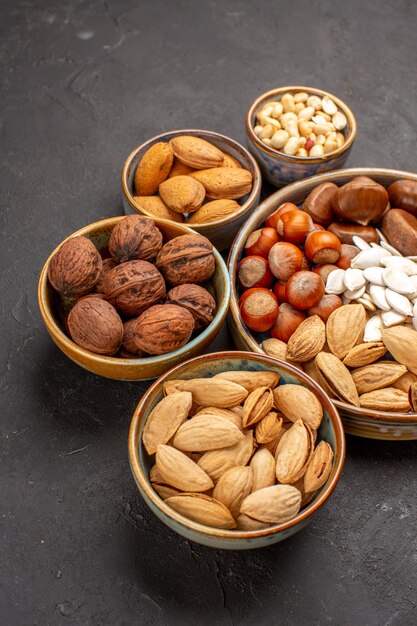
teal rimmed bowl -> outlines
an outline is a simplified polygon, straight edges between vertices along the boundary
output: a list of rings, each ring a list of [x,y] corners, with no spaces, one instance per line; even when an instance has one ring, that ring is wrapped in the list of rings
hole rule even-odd
[[[192,359],[172,369],[156,381],[152,385],[141,399],[134,412],[131,423],[128,440],[128,450],[131,469],[140,493],[147,505],[160,520],[177,533],[195,542],[215,548],[238,550],[253,549],[271,545],[287,538],[299,531],[309,522],[331,495],[341,475],[345,454],[345,440],[342,422],[334,405],[325,392],[308,376],[291,365],[265,355],[243,352],[217,352]],[[169,507],[151,487],[149,472],[153,462],[146,452],[142,443],[142,432],[147,419],[153,408],[163,398],[162,383],[167,380],[176,379],[207,378],[224,371],[241,369],[255,371],[267,370],[279,373],[282,377],[280,382],[303,385],[313,391],[320,401],[324,410],[324,416],[318,432],[318,440],[324,439],[331,445],[334,455],[333,465],[329,478],[310,503],[306,506],[290,521],[272,526],[268,529],[252,531],[226,530],[209,527],[186,518]]]

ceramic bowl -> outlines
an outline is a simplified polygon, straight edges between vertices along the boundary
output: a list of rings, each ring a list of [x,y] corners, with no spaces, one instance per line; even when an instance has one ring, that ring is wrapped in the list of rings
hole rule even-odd
[[[300,206],[304,200],[314,187],[324,182],[332,182],[340,186],[351,180],[353,177],[361,175],[370,177],[386,187],[394,181],[403,178],[411,179],[417,181],[417,175],[410,173],[388,169],[368,168],[351,168],[316,176],[306,180],[295,183],[273,194],[260,205],[238,233],[231,249],[228,261],[229,274],[231,279],[231,299],[229,319],[229,325],[234,342],[238,349],[243,349],[263,353],[259,345],[260,336],[256,337],[242,322],[239,315],[238,298],[236,287],[236,268],[239,261],[243,256],[244,244],[249,234],[261,226],[269,215],[277,209],[283,202],[292,202]],[[399,440],[406,440],[417,439],[417,415],[409,413],[386,412],[359,408],[340,401],[334,400],[343,420],[346,432],[351,434],[374,439]]]
[[[224,322],[228,308],[230,289],[226,265],[218,251],[214,249],[216,268],[208,287],[212,292],[217,302],[217,310],[213,322],[201,333],[180,349],[160,356],[150,356],[146,358],[128,359],[99,355],[82,348],[73,342],[66,333],[64,323],[65,313],[62,309],[61,298],[50,285],[47,277],[48,267],[51,259],[60,246],[58,246],[52,253],[43,267],[38,284],[38,301],[42,318],[49,333],[56,345],[72,360],[92,373],[112,379],[127,380],[141,380],[154,379],[175,365],[206,350],[219,332]],[[113,228],[124,216],[105,219],[91,224],[73,233],[70,237],[83,235],[92,240],[99,250],[106,248]],[[153,218],[154,222],[161,231],[165,242],[177,236],[194,232],[193,230],[181,224]]]
[[[314,381],[293,366],[264,355],[241,352],[218,352],[192,359],[172,369],[154,383],[141,399],[133,414],[128,441],[129,459],[134,478],[142,497],[153,512],[170,528],[190,540],[215,548],[239,550],[252,549],[270,545],[288,538],[303,528],[316,514],[332,493],[341,475],[345,453],[345,441],[342,423],[332,401]],[[325,440],[331,445],[334,455],[333,467],[327,481],[310,503],[301,510],[295,518],[285,523],[278,524],[264,530],[248,531],[222,530],[197,523],[179,514],[167,505],[151,487],[149,476],[150,469],[154,462],[147,454],[142,443],[142,432],[147,419],[154,406],[163,398],[162,383],[170,379],[185,379],[210,377],[224,371],[238,369],[256,371],[266,370],[278,372],[281,376],[281,382],[303,385],[313,391],[320,401],[324,410],[324,416],[317,437]]]
[[[263,178],[277,187],[282,187],[295,181],[325,172],[343,167],[348,157],[356,135],[357,128],[355,118],[350,108],[342,101],[334,95],[322,90],[305,86],[288,86],[271,90],[259,96],[251,105],[246,116],[246,125],[247,141],[249,149],[255,157],[261,169]],[[321,157],[302,157],[287,155],[265,145],[254,133],[254,128],[257,112],[266,102],[280,99],[284,93],[296,93],[299,92],[306,92],[310,95],[326,96],[330,97],[345,115],[348,121],[347,128],[343,131],[346,138],[345,144],[336,150]]]
[[[134,150],[127,158],[122,171],[122,184],[123,204],[125,213],[140,213],[153,217],[152,215],[134,201],[133,186],[134,177],[137,166],[148,149],[157,142],[166,142],[175,137],[183,135],[189,135],[205,139],[220,149],[238,160],[244,168],[251,172],[253,179],[253,184],[251,193],[237,201],[242,204],[240,209],[234,213],[222,219],[202,224],[190,224],[195,231],[207,237],[219,251],[229,248],[238,230],[259,202],[262,180],[259,168],[255,160],[247,149],[231,138],[212,131],[187,129],[163,133],[147,141]]]

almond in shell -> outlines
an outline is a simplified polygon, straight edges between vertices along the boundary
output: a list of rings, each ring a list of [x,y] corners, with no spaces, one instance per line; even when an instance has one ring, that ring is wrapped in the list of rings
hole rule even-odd
[[[276,481],[275,468],[276,466],[274,457],[270,451],[265,447],[260,447],[255,453],[251,460],[250,465],[252,472],[252,492],[256,491],[265,487],[274,485]]]
[[[277,409],[282,412],[288,420],[295,422],[300,419],[311,428],[316,430],[319,427],[323,417],[323,409],[321,403],[312,391],[300,385],[292,384],[286,384],[278,387],[273,391],[274,403]]]
[[[243,430],[242,419],[236,412],[232,410],[215,407],[204,407],[197,410],[196,416],[200,416],[205,414],[212,415],[217,415],[226,419],[232,423],[242,431]]]
[[[252,490],[252,471],[250,466],[237,466],[225,472],[218,481],[213,491],[212,497],[218,501],[224,504],[231,513],[234,518],[238,517],[240,510],[241,503]]]
[[[362,343],[355,346],[347,353],[343,360],[344,364],[349,367],[359,367],[371,364],[386,354],[387,350],[383,343],[379,342],[369,342],[367,343]]]
[[[278,415],[276,411],[270,411],[256,424],[255,433],[255,437],[257,442],[261,444],[268,443],[276,439],[278,436],[281,430],[283,422],[283,418],[282,415]]]
[[[167,443],[187,417],[192,405],[192,394],[189,392],[174,392],[160,401],[154,408],[149,415],[144,427],[142,438],[145,447],[149,455],[155,454],[158,445]]]
[[[174,158],[173,164],[169,173],[168,179],[169,178],[180,175],[187,175],[194,171],[195,171],[195,169],[185,164],[178,160],[179,159]]]
[[[221,475],[233,467],[247,464],[252,456],[254,447],[253,432],[249,430],[244,433],[244,440],[239,442],[233,446],[217,450],[212,450],[204,453],[198,461],[198,466],[203,469],[205,473],[209,475],[213,481],[217,481]]]
[[[183,453],[176,449],[168,445],[162,444],[158,446],[156,453],[156,466],[165,483],[182,491],[202,492],[212,488],[215,484],[202,468]]]
[[[231,381],[213,378],[203,378],[199,379],[185,380],[179,385],[178,389],[182,391],[190,391],[193,396],[193,401],[202,406],[214,406],[222,408],[229,408],[239,405],[248,395],[247,390],[242,386]]]
[[[359,399],[355,384],[349,371],[339,358],[331,353],[321,352],[315,358],[315,363],[319,379],[323,381],[334,395],[343,401],[355,406],[359,406]]]
[[[410,408],[408,393],[392,387],[388,387],[386,388],[377,390],[362,394],[359,398],[360,406],[364,408],[383,411],[409,412]]]
[[[287,344],[280,340],[273,338],[262,341],[262,348],[266,354],[273,357],[284,361],[289,362],[287,358]],[[291,361],[291,365],[292,365],[298,369],[303,370],[303,365],[296,361]]]
[[[289,485],[275,485],[258,490],[246,497],[241,506],[241,513],[261,522],[273,524],[282,523],[291,519],[299,512],[301,501],[301,494],[299,490]]]
[[[167,178],[172,165],[174,156],[171,148],[168,143],[159,142],[150,147],[140,161],[135,173],[134,184],[136,195],[141,196],[150,196],[157,193],[159,185]]]
[[[298,420],[294,424],[283,436],[277,447],[276,458],[276,476],[279,483],[286,484],[293,483],[303,476],[313,453],[314,447],[311,430],[304,424],[302,420]]]
[[[261,522],[250,517],[244,514],[240,514],[236,521],[238,530],[249,531],[260,530],[268,528],[270,525],[270,523]]]
[[[412,373],[417,374],[417,332],[410,328],[403,326],[396,326],[382,330],[382,341],[396,361],[407,367]]]
[[[249,171],[242,168],[216,167],[217,168],[203,170],[191,173],[190,176],[201,183],[204,187],[206,191],[206,196],[214,200],[224,198],[231,199],[238,199],[250,192],[252,187],[252,175]]]
[[[330,445],[326,441],[321,441],[317,446],[313,454],[304,476],[303,487],[305,492],[314,492],[324,485],[330,474],[333,458],[333,451]]]
[[[359,395],[360,395],[379,389],[391,386],[395,382],[407,371],[405,366],[404,366],[392,361],[380,361],[380,362],[364,366],[354,370],[352,373],[352,377],[357,389]]]
[[[147,213],[158,218],[167,219],[181,223],[184,221],[183,215],[171,210],[163,201],[159,196],[134,196],[134,202]]]
[[[243,432],[229,420],[221,416],[205,414],[196,416],[182,424],[177,430],[173,440],[173,445],[178,449],[185,451],[204,451],[231,446],[244,439]]]
[[[180,494],[180,492],[176,489],[167,485],[163,484],[153,483],[152,486],[153,488],[158,494],[162,500],[165,500],[170,497],[175,496]]]
[[[408,393],[408,391],[411,385],[415,382],[417,382],[417,375],[411,372],[407,371],[404,375],[399,378],[392,386]]]
[[[223,153],[224,158],[223,160],[222,167],[238,168],[242,167],[238,160],[229,154],[227,153]]]
[[[259,387],[267,387],[271,389],[275,388],[279,382],[281,375],[275,372],[269,371],[249,371],[242,370],[238,371],[229,371],[216,374],[213,378],[216,380],[220,379],[227,380],[236,383],[244,387],[249,393],[254,391]]]
[[[229,510],[221,503],[210,497],[203,494],[191,493],[185,493],[165,499],[165,502],[178,513],[192,520],[207,526],[225,529],[231,529],[236,528],[236,523]]]
[[[159,187],[159,192],[162,199],[170,209],[178,213],[191,213],[198,210],[201,206],[205,197],[205,190],[202,184],[189,176],[177,176],[164,181]]]
[[[169,142],[169,144],[176,158],[182,163],[197,170],[203,170],[209,168],[214,168],[222,166],[224,159],[224,153],[212,144],[205,140],[198,137],[185,135],[172,138]]]
[[[304,362],[312,359],[322,350],[326,340],[325,326],[324,323],[318,315],[313,315],[302,322],[291,336],[287,345],[286,359],[291,362],[292,361]]]
[[[244,428],[251,426],[262,419],[273,407],[274,402],[272,390],[267,387],[259,387],[259,388],[250,393],[244,402],[242,420]]]
[[[326,324],[326,329],[327,343],[332,353],[340,359],[344,358],[357,342],[363,333],[367,319],[366,311],[362,304],[350,304],[338,308],[331,313]]]
[[[220,199],[211,201],[205,204],[192,215],[189,220],[189,223],[196,224],[206,223],[222,219],[230,215],[235,213],[240,209],[240,205],[235,200],[227,199]]]

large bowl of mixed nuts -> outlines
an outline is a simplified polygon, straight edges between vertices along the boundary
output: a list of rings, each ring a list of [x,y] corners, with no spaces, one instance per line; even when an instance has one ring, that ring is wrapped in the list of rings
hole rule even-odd
[[[219,352],[192,359],[172,369],[154,383],[141,399],[133,415],[129,435],[128,446],[131,469],[138,488],[147,505],[170,528],[189,539],[215,548],[232,549],[251,549],[273,544],[295,534],[307,524],[331,495],[341,475],[345,452],[343,425],[337,411],[326,393],[310,378],[292,365],[264,355],[242,352]]]
[[[229,323],[237,348],[264,353],[286,360],[303,370],[327,390],[341,413],[346,432],[370,438],[402,440],[417,439],[417,175],[400,171],[374,168],[353,168],[325,174],[295,183],[276,193],[262,203],[238,234],[230,252],[228,264],[232,290]]]
[[[124,380],[143,380],[155,378],[176,364],[207,349],[222,327],[228,308],[230,290],[227,269],[221,256],[208,240],[182,224],[136,215],[104,219],[86,226],[65,239],[51,254],[41,272],[38,289],[38,301],[44,323],[53,341],[69,358],[89,371],[108,378]]]
[[[258,162],[264,179],[279,188],[300,179],[343,167],[348,157],[356,135],[356,120],[351,110],[340,98],[320,89],[303,86],[288,86],[271,90],[259,96],[251,105],[246,116],[246,127],[248,146]]]
[[[258,203],[261,189],[261,175],[258,165],[248,150],[233,139],[212,131],[186,129],[163,133],[147,141],[135,149],[127,158],[122,171],[122,190],[125,213],[135,212],[151,217],[155,216],[186,224],[209,239],[217,249],[222,250],[230,246],[238,229]]]

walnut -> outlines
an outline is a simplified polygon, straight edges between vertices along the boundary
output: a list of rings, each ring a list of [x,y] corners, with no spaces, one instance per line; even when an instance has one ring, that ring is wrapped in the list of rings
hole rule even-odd
[[[120,349],[120,353],[124,355],[130,355],[134,358],[142,358],[143,352],[139,350],[134,340],[134,335],[137,319],[138,318],[134,318],[129,320],[123,324],[123,336],[122,343]]]
[[[109,240],[109,250],[111,255],[116,262],[121,263],[131,260],[140,259],[149,261],[155,258],[162,245],[163,241],[162,233],[155,225],[153,221],[149,218],[137,215],[131,215],[126,217],[122,220],[114,227]]]
[[[173,288],[168,292],[166,302],[172,304],[184,307],[191,312],[195,319],[195,330],[200,330],[206,327],[213,321],[216,308],[216,302],[210,293],[204,288],[198,285],[192,284],[184,284]]]
[[[98,281],[97,282],[94,287],[94,293],[98,295],[99,293],[104,295],[104,290],[103,286],[104,284],[104,280],[108,272],[112,269],[117,265],[115,261],[111,258],[107,258],[102,261],[102,271]]]
[[[67,319],[67,324],[70,335],[74,342],[83,348],[96,353],[110,356],[116,353],[121,345],[123,334],[123,323],[114,307],[106,301],[99,297],[89,296],[78,301],[71,310]]]
[[[51,284],[57,292],[64,296],[77,296],[84,295],[92,289],[99,279],[102,269],[102,260],[98,251],[92,242],[84,236],[79,236],[71,238],[64,243],[52,258],[49,264],[48,271],[48,277]]]
[[[185,345],[190,338],[194,328],[194,316],[186,309],[172,304],[154,305],[137,318],[134,334],[134,340],[138,348],[149,354],[156,355],[164,354],[178,349]]]
[[[165,297],[166,291],[164,279],[156,267],[147,261],[139,260],[134,260],[118,265],[109,271],[104,281],[103,287],[107,300],[119,311],[128,316],[133,316],[141,314],[145,310]]]
[[[197,234],[186,234],[175,238],[166,243],[159,252],[156,259],[156,265],[168,282],[175,286],[186,283],[202,283],[209,279],[213,274],[215,270],[215,260],[213,252],[213,246],[207,238]]]

